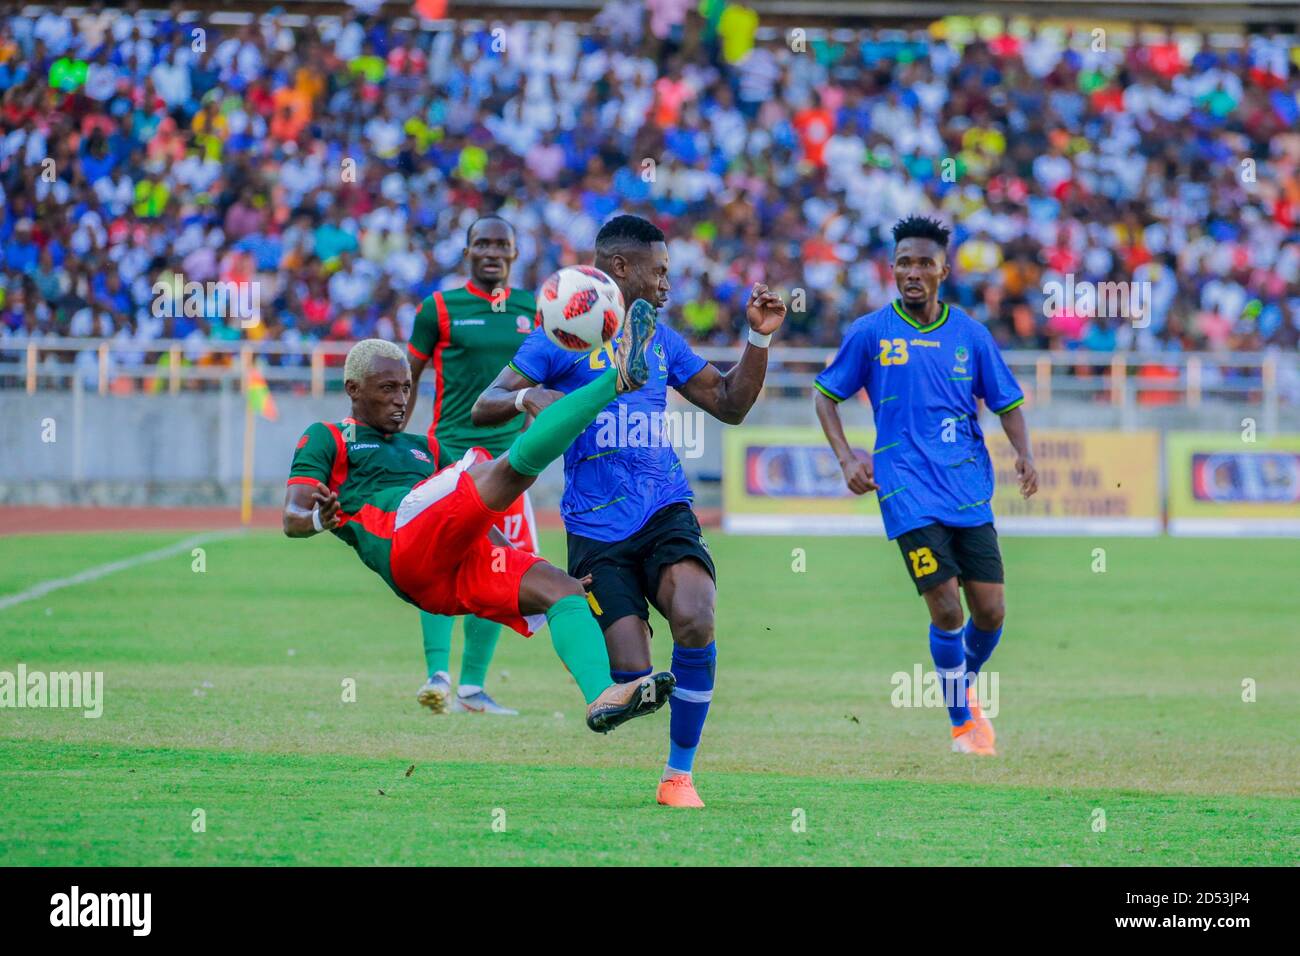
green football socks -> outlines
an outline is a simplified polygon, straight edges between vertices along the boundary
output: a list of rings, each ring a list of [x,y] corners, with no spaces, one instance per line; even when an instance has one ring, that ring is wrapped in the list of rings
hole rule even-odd
[[[591,611],[586,598],[571,594],[556,602],[546,613],[553,644],[558,655],[575,679],[587,703],[591,703],[611,684],[609,659],[603,634]]]
[[[611,368],[597,379],[559,399],[542,411],[530,427],[515,440],[507,454],[511,467],[522,476],[537,476],[549,464],[563,455],[565,451],[595,419],[599,413],[617,397],[617,371]]]
[[[433,678],[438,672],[449,673],[451,642],[454,617],[432,614],[421,611],[420,618],[428,678]]]
[[[468,615],[464,620],[465,639],[459,686],[463,688],[481,687],[485,685],[489,668],[501,633],[502,625],[496,622]]]
[[[467,615],[464,619],[465,645],[461,667],[460,686],[481,688],[485,685],[490,665],[495,653],[502,627],[499,623]],[[430,614],[422,611],[420,615],[427,675],[431,678],[441,672],[449,675],[451,643],[455,617]]]

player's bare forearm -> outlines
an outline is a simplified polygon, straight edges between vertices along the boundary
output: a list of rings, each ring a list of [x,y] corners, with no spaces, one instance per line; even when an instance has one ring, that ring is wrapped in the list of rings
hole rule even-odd
[[[819,391],[814,391],[814,403],[817,417],[827,441],[841,466],[853,457],[852,451],[843,430],[842,422],[838,413],[838,404]]]
[[[683,396],[724,423],[734,425],[742,422],[762,391],[768,365],[768,348],[747,342],[739,362],[724,375],[711,365],[707,365],[679,389]],[[752,335],[764,336],[764,343],[779,329],[786,315],[786,307],[782,299],[761,282],[752,288],[746,311],[746,319]]]
[[[859,457],[847,440],[838,411],[838,404],[820,391],[814,391],[814,402],[816,413],[824,434],[840,466],[847,486],[852,493],[860,495],[880,489],[874,480],[874,465],[869,456]]]
[[[725,374],[709,363],[678,390],[688,400],[724,423],[734,425],[742,422],[762,391],[768,363],[767,349],[747,344],[739,362]]]
[[[1002,428],[1008,439],[1018,455],[1029,456],[1031,452],[1026,421],[1020,406],[1000,416]]]
[[[1009,441],[1017,453],[1015,468],[1019,481],[1022,497],[1029,498],[1037,491],[1038,483],[1036,468],[1032,455],[1026,420],[1020,406],[1000,416],[1002,427]]]
[[[313,484],[295,483],[287,487],[282,519],[282,525],[285,536],[297,538],[310,537],[318,533],[313,516],[318,506],[322,530],[331,530],[339,525],[339,508],[337,495],[321,482]]]
[[[520,410],[516,407],[516,392],[533,387],[535,383],[521,375],[513,369],[507,366],[480,395],[471,409],[471,422],[477,427],[488,427],[504,424],[520,414]]]

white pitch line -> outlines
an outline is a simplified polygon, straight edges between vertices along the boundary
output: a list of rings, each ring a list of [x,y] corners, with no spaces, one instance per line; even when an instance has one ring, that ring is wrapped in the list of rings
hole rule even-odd
[[[111,574],[175,555],[206,542],[231,536],[234,532],[201,534],[159,549],[90,568],[69,577],[44,581],[18,593],[0,597],[0,611],[43,596],[56,590],[97,580]]]

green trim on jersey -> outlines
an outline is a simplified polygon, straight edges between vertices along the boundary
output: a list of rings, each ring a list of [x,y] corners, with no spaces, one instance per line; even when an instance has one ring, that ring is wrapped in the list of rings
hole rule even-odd
[[[895,299],[892,304],[895,313],[919,331],[923,333],[932,331],[940,327],[947,321],[949,313],[949,307],[947,303],[941,303],[942,308],[937,319],[932,323],[924,326],[919,323],[901,307],[901,300]]]
[[[1002,409],[994,411],[994,414],[1001,416],[1021,406],[1025,400],[1023,397],[1016,400]]]
[[[476,400],[513,358],[520,344],[535,325],[536,301],[532,293],[514,288],[494,302],[493,297],[470,283],[465,287],[435,294],[425,299],[418,310],[408,349],[413,356],[425,359],[434,377],[435,394],[430,429],[430,443],[461,451],[479,445],[495,456],[504,452],[522,430],[526,417],[520,414],[500,426],[474,427],[469,414]],[[450,455],[440,452],[440,458],[445,461]]]
[[[318,422],[309,426],[299,441],[290,470],[289,484],[320,481],[338,494],[342,523],[331,532],[355,550],[365,565],[380,575],[398,596],[411,601],[394,583],[391,571],[391,542],[398,506],[413,486],[434,473],[435,465],[425,437],[401,432],[391,436],[349,418],[336,423]]]
[[[845,398],[837,395],[819,383],[814,382],[814,387],[824,395],[837,403],[841,403],[845,401]]]

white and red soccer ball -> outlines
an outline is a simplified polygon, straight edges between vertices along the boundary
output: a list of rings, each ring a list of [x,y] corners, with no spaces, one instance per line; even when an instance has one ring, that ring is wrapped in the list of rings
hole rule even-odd
[[[549,277],[542,285],[538,295],[537,321],[552,342],[564,349],[577,352],[589,352],[599,348],[616,334],[624,316],[624,304],[622,294],[614,280],[602,271],[591,266],[580,265],[561,269]]]

